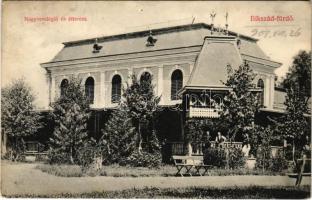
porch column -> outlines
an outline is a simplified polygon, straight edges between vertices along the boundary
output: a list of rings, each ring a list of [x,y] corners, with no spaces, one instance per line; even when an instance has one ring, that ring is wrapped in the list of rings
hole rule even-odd
[[[275,87],[274,85],[275,79],[274,75],[271,75],[270,78],[270,99],[269,108],[270,108],[272,109],[274,105],[274,93]]]
[[[101,72],[100,77],[100,94],[99,101],[100,99],[99,106],[100,107],[104,107],[105,105],[105,96],[106,96],[105,92],[106,94],[105,89],[105,72]]]
[[[269,107],[270,107],[270,91],[271,87],[270,78],[269,76],[265,76],[265,83],[263,84],[265,84],[264,88],[265,86],[264,93],[264,106]]]
[[[128,85],[131,85],[132,81],[133,69],[134,68],[128,68],[128,77],[127,81]]]
[[[53,103],[55,99],[56,91],[56,83],[55,76],[51,76],[51,83],[50,92],[51,102],[49,103]]]
[[[157,93],[158,96],[161,96],[163,92],[163,65],[159,66],[158,67],[158,74]],[[163,98],[161,98],[160,103],[161,105],[163,102]]]

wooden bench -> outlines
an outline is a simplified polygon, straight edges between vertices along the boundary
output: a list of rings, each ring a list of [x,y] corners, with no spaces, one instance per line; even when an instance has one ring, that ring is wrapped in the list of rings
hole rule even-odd
[[[195,171],[194,175],[198,175],[202,176],[205,175],[212,166],[210,165],[205,165],[203,162],[203,157],[201,156],[173,156],[174,163],[177,169],[177,171],[176,175],[180,175],[183,176],[183,174],[187,174],[191,176],[193,176],[192,175],[191,171],[193,167],[195,170]],[[205,172],[201,173],[200,169],[201,171],[202,168],[204,171]],[[182,173],[182,170],[185,169],[185,173]]]

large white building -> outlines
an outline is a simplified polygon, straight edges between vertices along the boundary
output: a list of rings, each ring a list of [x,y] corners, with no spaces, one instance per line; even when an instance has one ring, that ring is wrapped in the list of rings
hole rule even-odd
[[[229,63],[234,69],[246,60],[257,75],[256,84],[263,88],[263,103],[266,108],[274,109],[274,72],[281,64],[270,59],[257,45],[257,39],[231,32],[227,33],[211,30],[211,26],[203,23],[194,24],[142,31],[76,41],[64,42],[64,48],[49,62],[43,63],[42,67],[46,69],[49,81],[49,98],[51,103],[60,95],[62,82],[72,76],[80,77],[86,86],[86,91],[92,100],[92,108],[110,108],[116,106],[116,101],[111,96],[115,94],[120,94],[120,85],[130,81],[129,77],[134,73],[139,77],[145,72],[152,74],[156,94],[162,96],[160,104],[166,106],[181,102],[175,98],[175,93],[183,87],[189,87],[203,86],[210,88],[223,87],[221,80],[225,82],[226,74],[226,67]],[[147,41],[150,36],[151,42]]]
[[[85,86],[85,90],[95,114],[92,119],[94,123],[91,127],[91,133],[98,134],[103,126],[104,113],[108,110],[117,106],[122,92],[122,86],[131,81],[130,76],[135,74],[138,79],[147,75],[152,75],[152,82],[155,86],[155,93],[161,97],[160,105],[167,109],[178,104],[185,104],[186,112],[165,110],[159,125],[161,134],[170,141],[183,140],[183,121],[187,117],[199,117],[218,118],[218,104],[222,103],[222,97],[229,88],[225,87],[222,82],[226,80],[228,64],[235,69],[246,61],[256,74],[255,89],[261,92],[262,112],[267,115],[281,109],[283,99],[276,95],[274,88],[275,76],[274,72],[281,64],[270,59],[260,48],[257,44],[257,39],[226,30],[218,31],[211,25],[198,23],[179,26],[169,27],[95,38],[76,41],[64,42],[64,48],[49,62],[40,64],[46,69],[49,82],[49,98],[51,104],[61,93],[61,88],[71,76],[79,77]],[[180,96],[185,97],[190,94],[196,94],[205,91],[211,99],[204,102],[197,102],[191,99],[186,100]],[[212,98],[216,104],[209,103]]]

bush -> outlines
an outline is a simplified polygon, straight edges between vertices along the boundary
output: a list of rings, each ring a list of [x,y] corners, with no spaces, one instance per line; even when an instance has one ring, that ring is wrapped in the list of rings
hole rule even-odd
[[[244,156],[244,154],[241,149],[233,147],[234,148],[230,148],[228,149],[229,153],[228,155],[229,167],[230,169],[234,169],[241,168],[245,166],[245,162],[246,160]]]
[[[150,167],[148,168],[155,167],[159,167],[161,163],[161,154],[157,152],[153,153],[149,153],[145,151],[139,152],[140,151],[135,151],[127,158],[125,158],[120,161],[119,164],[123,166],[128,165],[134,167]]]
[[[83,172],[93,171],[92,173],[99,170],[100,169],[102,165],[102,162],[101,147],[95,143],[97,142],[95,141],[91,139],[91,140],[87,142],[84,146],[78,149],[77,154],[77,163],[81,168]],[[94,169],[90,169],[91,167],[96,168]]]
[[[284,156],[283,156],[282,152],[279,152],[276,157],[271,159],[270,165],[269,169],[274,172],[281,172],[286,169],[287,169],[288,165],[288,163]]]
[[[57,149],[51,149],[53,148],[49,149],[47,155],[48,159],[48,163],[51,164],[69,164],[70,162],[70,155],[68,153],[61,151],[60,151]]]
[[[273,172],[281,172],[286,169],[288,168],[288,164],[287,160],[283,154],[283,152],[277,152],[279,153],[275,156],[277,157],[272,157],[271,151],[263,148],[259,148],[258,151],[256,166],[256,168],[260,169],[264,169],[269,170]]]
[[[215,148],[208,148],[203,152],[204,154],[204,164],[208,165],[212,165],[218,167],[225,167],[226,165],[226,155],[224,150],[223,149]]]

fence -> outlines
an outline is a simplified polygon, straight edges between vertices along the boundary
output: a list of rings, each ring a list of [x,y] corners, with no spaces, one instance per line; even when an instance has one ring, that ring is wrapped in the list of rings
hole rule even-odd
[[[186,144],[183,142],[169,142],[171,143],[167,143],[170,147],[171,145],[171,154],[174,155],[184,155],[188,153],[188,151],[187,144]],[[192,155],[203,155],[205,144],[204,142],[198,142],[196,143],[191,143],[192,151]],[[223,148],[228,148],[231,146],[237,148],[242,148],[242,142],[225,142],[224,141]],[[211,142],[211,147],[215,147],[216,145],[215,141]]]

